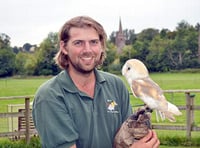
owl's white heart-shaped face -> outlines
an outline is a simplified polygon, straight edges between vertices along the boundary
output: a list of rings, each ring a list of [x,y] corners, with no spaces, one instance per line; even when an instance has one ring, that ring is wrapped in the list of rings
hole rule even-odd
[[[127,80],[129,84],[133,82],[130,81],[140,78],[148,77],[149,75],[149,73],[146,67],[140,60],[136,59],[131,59],[127,61],[126,62],[123,66],[122,69],[122,75],[125,76],[125,77]]]

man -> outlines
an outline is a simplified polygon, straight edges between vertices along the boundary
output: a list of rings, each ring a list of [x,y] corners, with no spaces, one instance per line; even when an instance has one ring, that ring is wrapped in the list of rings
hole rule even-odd
[[[97,70],[97,67],[103,63],[105,57],[106,41],[106,33],[101,25],[90,17],[82,16],[78,16],[66,22],[61,29],[59,35],[59,42],[60,48],[55,58],[56,62],[63,70],[63,71],[42,85],[38,90],[35,96],[33,107],[33,117],[36,128],[40,136],[43,147],[48,148],[69,148],[112,148],[114,137],[121,124],[123,123],[132,112],[129,100],[129,93],[122,81],[117,77],[111,74]],[[150,131],[146,137],[133,144],[132,147],[158,147],[159,141],[155,133],[156,132]]]

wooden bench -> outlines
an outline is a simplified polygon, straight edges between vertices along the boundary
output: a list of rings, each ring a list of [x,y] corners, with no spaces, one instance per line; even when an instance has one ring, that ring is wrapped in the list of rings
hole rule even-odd
[[[24,131],[22,132],[26,131],[26,120],[25,116],[22,116],[18,117],[18,131]],[[33,116],[30,116],[29,121],[29,128],[31,132],[35,137],[37,135],[37,131],[36,131],[32,117]],[[25,114],[25,111],[27,110],[23,109],[19,109],[18,112]],[[30,108],[30,113],[32,111]],[[20,138],[20,137],[21,136],[17,137]]]

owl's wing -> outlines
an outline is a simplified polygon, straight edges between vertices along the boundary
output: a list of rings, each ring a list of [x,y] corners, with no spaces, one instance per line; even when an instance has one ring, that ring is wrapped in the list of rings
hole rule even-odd
[[[147,77],[147,78],[133,80],[132,83],[131,89],[135,97],[139,98],[148,106],[152,109],[158,109],[160,110],[167,109],[167,102],[164,95],[162,90],[159,86],[159,85],[154,82],[151,78]]]

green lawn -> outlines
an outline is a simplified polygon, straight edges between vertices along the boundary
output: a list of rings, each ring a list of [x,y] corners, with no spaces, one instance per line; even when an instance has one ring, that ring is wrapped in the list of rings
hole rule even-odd
[[[12,78],[0,79],[0,97],[11,96],[23,96],[34,95],[34,94],[37,89],[41,84],[49,79],[49,77],[45,78],[38,77],[34,78],[34,77],[32,78]],[[17,99],[13,100],[13,99],[11,100],[4,100],[0,102],[0,112],[4,112],[7,111],[7,105],[10,104],[22,104],[24,103],[24,99]]]
[[[154,73],[149,75],[151,76],[151,77],[155,82],[159,84],[162,89],[200,89],[200,73]],[[12,78],[0,79],[0,96],[9,96],[28,95],[33,95],[37,89],[40,84],[41,84],[50,78],[50,77],[33,77],[29,78]],[[127,84],[126,79],[125,81],[124,77],[120,76],[126,84]],[[129,87],[128,84],[127,87]]]
[[[43,82],[47,81],[51,77],[32,77],[30,78],[12,78],[0,79],[0,97],[7,96],[17,96],[30,95],[34,95],[34,94],[37,89]],[[158,83],[163,90],[180,89],[200,89],[200,73],[152,73],[154,74],[150,74],[150,75],[155,82]],[[177,105],[185,105],[185,94],[183,93],[169,94],[166,93],[165,95],[167,99],[168,100],[173,103]],[[15,100],[1,101],[0,106],[0,112],[1,110],[1,106],[4,105],[12,103],[16,104],[17,103],[23,103],[23,99],[21,100]],[[142,104],[142,102],[138,99],[132,97],[134,96],[131,96],[131,103],[133,106]],[[196,93],[195,96],[195,103],[196,105],[200,105],[200,93]],[[124,77],[120,76],[127,86],[128,89],[131,90],[130,89]],[[184,121],[184,119],[180,121]]]
[[[0,97],[5,96],[14,96],[29,95],[33,95],[37,89],[39,85],[40,85],[44,82],[50,78],[48,76],[47,78],[43,77],[44,78],[38,77],[39,78],[35,77],[36,78],[32,77],[34,78],[12,78],[0,79]]]

